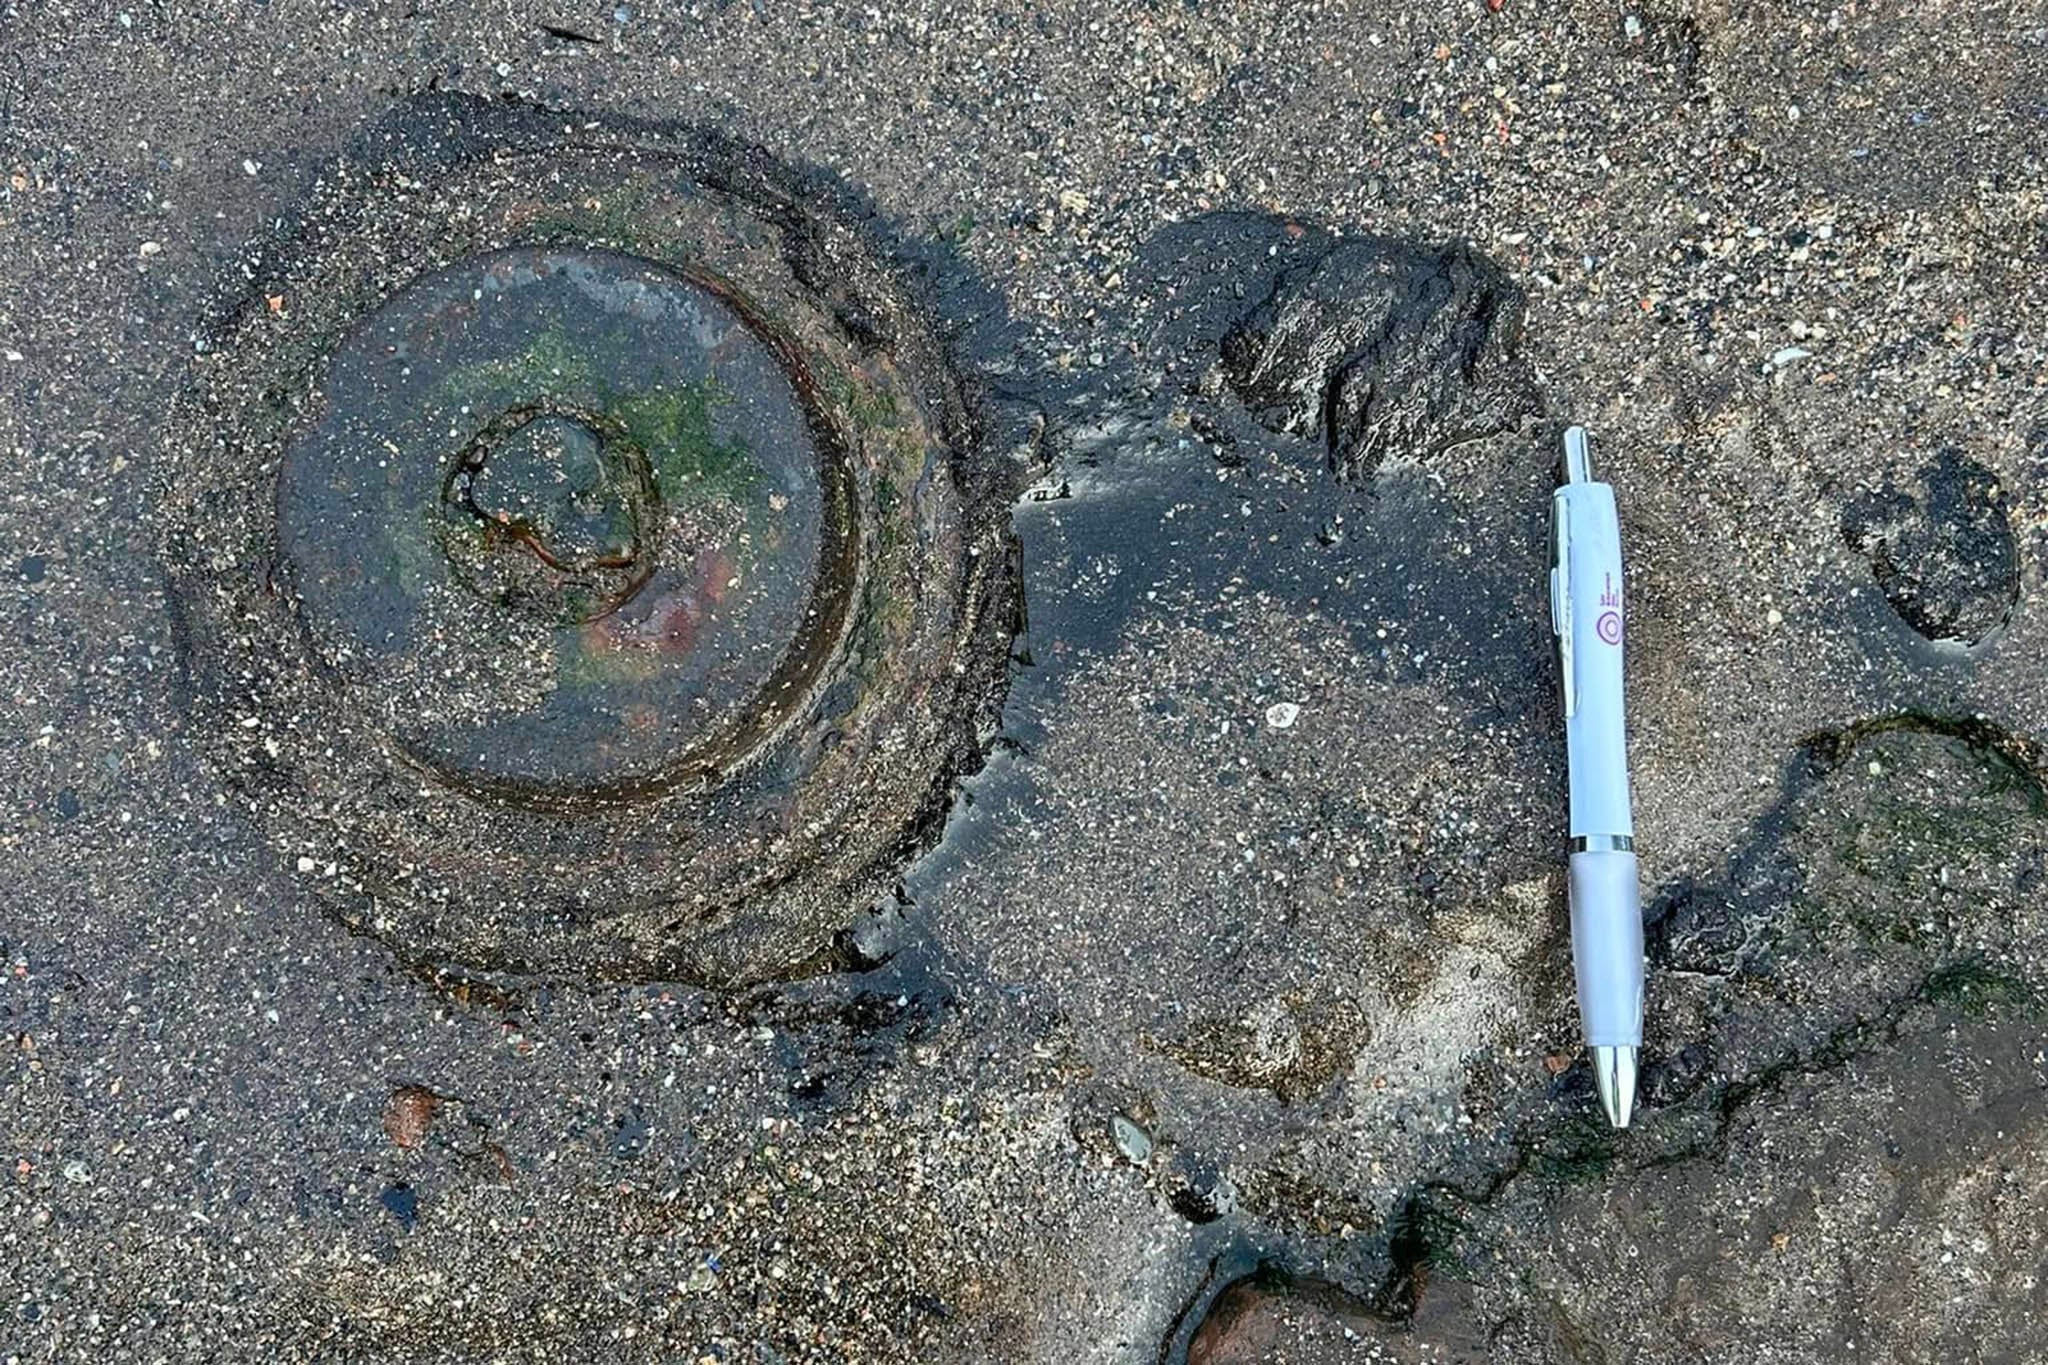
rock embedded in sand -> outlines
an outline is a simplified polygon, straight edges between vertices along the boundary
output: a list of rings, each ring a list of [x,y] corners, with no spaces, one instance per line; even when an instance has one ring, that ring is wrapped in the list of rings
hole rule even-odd
[[[386,1134],[399,1148],[412,1149],[421,1146],[443,1103],[443,1097],[425,1086],[405,1085],[395,1088],[387,1101],[383,1121]]]
[[[1270,294],[1221,341],[1226,382],[1260,422],[1272,431],[1324,441],[1333,471],[1348,477],[1367,477],[1389,456],[1427,457],[1457,443],[1503,431],[1539,407],[1529,375],[1517,352],[1522,328],[1524,294],[1494,263],[1462,243],[1434,248],[1366,236],[1345,240],[1313,263],[1281,274]]]
[[[1187,1346],[1188,1365],[1259,1365],[1273,1361],[1297,1362],[1301,1365],[1331,1365],[1374,1358],[1362,1333],[1378,1335],[1375,1322],[1363,1304],[1330,1286],[1297,1286],[1271,1273],[1248,1277],[1223,1289]]]

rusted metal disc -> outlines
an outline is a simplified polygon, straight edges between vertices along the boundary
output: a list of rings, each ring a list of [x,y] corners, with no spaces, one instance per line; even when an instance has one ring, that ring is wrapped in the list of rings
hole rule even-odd
[[[714,294],[669,269],[616,253],[518,247],[479,255],[418,281],[376,309],[329,358],[316,417],[287,444],[279,481],[282,558],[319,655],[412,758],[478,790],[545,803],[674,785],[731,763],[786,717],[826,661],[847,613],[856,553],[849,459],[824,415],[814,421],[770,347]]]
[[[891,261],[829,191],[755,151],[685,129],[575,119],[475,100],[434,98],[406,107],[345,156],[254,265],[252,293],[204,344],[191,394],[168,426],[168,559],[196,710],[208,726],[221,775],[271,840],[342,918],[427,966],[738,982],[797,971],[829,951],[834,932],[934,837],[956,775],[974,766],[1001,695],[1017,594],[1008,551],[1008,482],[978,442],[976,408]]]

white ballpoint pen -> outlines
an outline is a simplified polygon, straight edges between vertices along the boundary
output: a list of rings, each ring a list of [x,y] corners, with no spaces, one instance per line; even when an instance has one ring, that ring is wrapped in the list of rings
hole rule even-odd
[[[1569,769],[1569,893],[1574,966],[1583,1028],[1603,1109],[1615,1127],[1627,1128],[1635,1099],[1637,1054],[1641,1043],[1644,978],[1644,946],[1627,768],[1623,686],[1624,594],[1618,519],[1613,488],[1594,479],[1586,432],[1575,425],[1563,434],[1565,479],[1554,494],[1554,535],[1550,595],[1553,628],[1559,642]]]

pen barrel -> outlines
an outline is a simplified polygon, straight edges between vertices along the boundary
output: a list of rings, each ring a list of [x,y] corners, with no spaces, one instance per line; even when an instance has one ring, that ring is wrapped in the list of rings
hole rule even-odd
[[[1565,657],[1571,670],[1566,721],[1570,786],[1569,831],[1574,836],[1633,837],[1625,738],[1623,645],[1626,613],[1617,509],[1612,488],[1605,483],[1575,483],[1557,490],[1558,512],[1566,521],[1566,562],[1560,590],[1569,596],[1560,625],[1571,636]]]
[[[1640,1046],[1644,979],[1644,947],[1637,860],[1633,853],[1620,851],[1575,852],[1569,858],[1570,905],[1574,969],[1585,1040],[1589,1046]]]

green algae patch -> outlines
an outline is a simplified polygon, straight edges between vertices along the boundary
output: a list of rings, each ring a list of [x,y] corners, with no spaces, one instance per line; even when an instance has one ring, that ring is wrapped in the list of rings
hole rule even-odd
[[[766,479],[747,442],[713,421],[715,410],[732,405],[733,395],[713,379],[619,399],[610,409],[647,455],[664,500],[672,504],[719,499],[748,506],[762,496]]]
[[[1929,1003],[1949,1008],[1972,1018],[1980,1018],[2005,1010],[2017,1010],[2030,1017],[2039,1017],[2042,1005],[2040,991],[2016,974],[1995,968],[1974,960],[1965,960],[1942,967],[1930,975],[1923,988],[1923,996]]]

